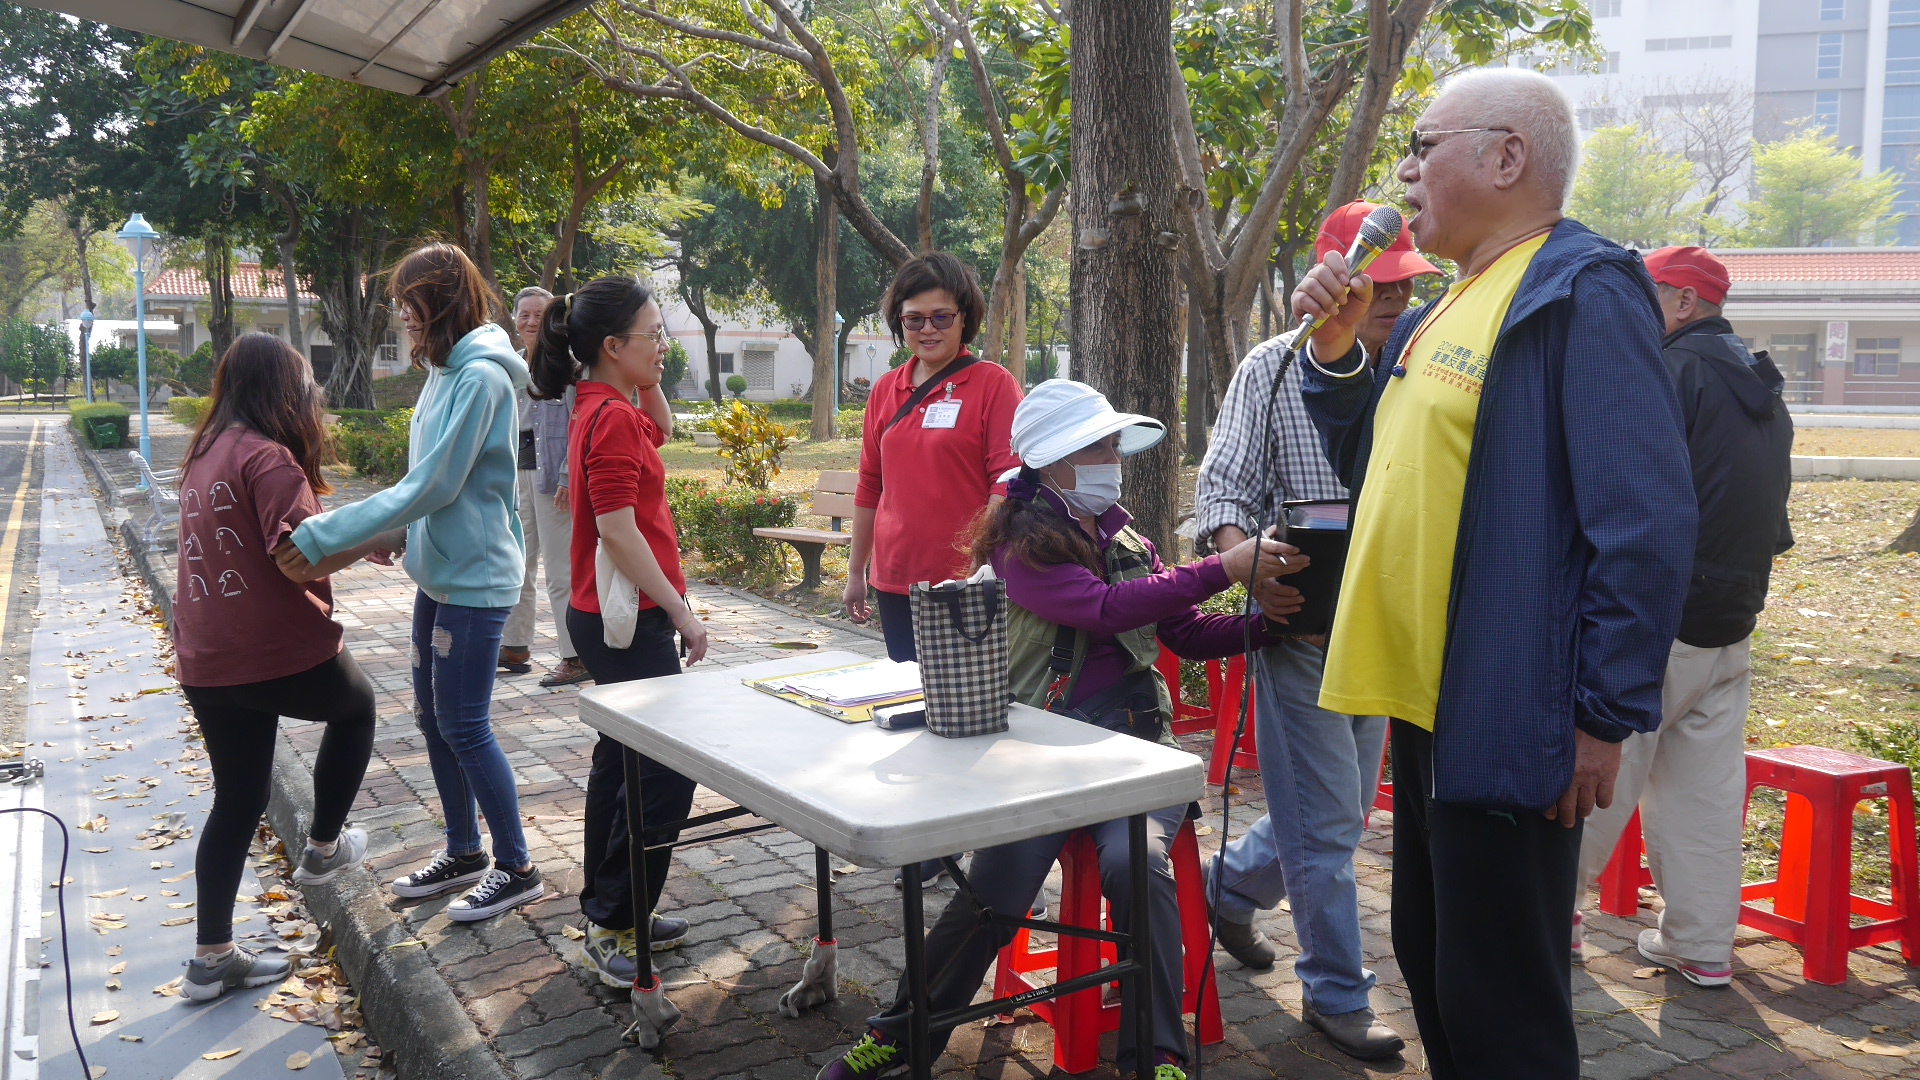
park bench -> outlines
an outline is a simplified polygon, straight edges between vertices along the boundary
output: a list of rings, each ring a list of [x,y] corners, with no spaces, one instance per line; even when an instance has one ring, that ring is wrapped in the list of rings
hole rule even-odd
[[[134,463],[141,477],[141,484],[134,488],[118,491],[121,502],[144,498],[148,502],[150,513],[142,528],[142,542],[145,551],[152,552],[160,550],[159,535],[166,524],[177,519],[180,506],[180,496],[177,486],[183,471],[179,469],[155,471],[138,451],[128,451],[129,457]]]
[[[821,583],[820,572],[821,557],[827,546],[845,546],[851,543],[851,534],[842,530],[843,521],[854,515],[853,493],[857,485],[857,473],[850,471],[822,471],[812,492],[810,514],[830,518],[831,529],[783,527],[753,529],[754,536],[790,544],[800,555],[804,566],[803,588],[815,588]]]

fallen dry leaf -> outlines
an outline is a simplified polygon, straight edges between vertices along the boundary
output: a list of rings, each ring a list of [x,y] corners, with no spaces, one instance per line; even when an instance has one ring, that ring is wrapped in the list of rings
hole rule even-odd
[[[230,1049],[204,1053],[200,1056],[205,1060],[211,1060],[215,1061],[233,1057],[241,1052],[241,1048],[234,1048]]]
[[[184,916],[184,917],[163,920],[159,923],[163,927],[168,927],[184,925],[195,922],[195,917],[191,916]]]
[[[128,965],[125,961],[111,967],[108,972],[109,975],[119,975],[124,973]],[[117,954],[118,947],[114,950]]]
[[[122,1034],[117,1037],[122,1041],[133,1043],[143,1042],[143,1036],[126,1034]]]
[[[121,1014],[115,1010],[106,1010],[94,1014],[91,1018],[91,1023],[95,1025],[110,1023],[118,1019]]]
[[[569,940],[578,941],[584,939],[585,933],[577,927],[572,925],[567,925],[562,927],[562,935]]]
[[[107,1075],[107,1067],[100,1065],[94,1065],[89,1067],[89,1075],[92,1080],[100,1080]]]
[[[1914,1051],[1913,1046],[1896,1046],[1883,1043],[1867,1038],[1855,1040],[1840,1040],[1843,1046],[1873,1056],[1904,1057],[1911,1055]]]
[[[119,945],[114,945],[109,947],[105,951],[105,955],[112,957],[122,955],[123,947]]]
[[[1632,972],[1632,976],[1637,979],[1650,979],[1665,974],[1667,970],[1663,967],[1645,967],[1636,969]]]
[[[108,978],[104,985],[107,990],[118,990],[122,989],[122,982],[117,978]]]
[[[296,1071],[305,1069],[311,1063],[312,1059],[309,1053],[304,1051],[296,1051],[287,1058],[286,1065],[287,1069]]]
[[[106,891],[90,893],[89,896],[92,898],[104,899],[117,897],[128,893],[128,888],[123,887],[117,889]]]

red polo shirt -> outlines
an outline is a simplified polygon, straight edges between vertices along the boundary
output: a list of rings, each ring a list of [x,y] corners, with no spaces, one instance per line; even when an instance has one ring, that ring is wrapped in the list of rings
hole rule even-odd
[[[910,379],[915,360],[885,373],[874,385],[866,409],[855,506],[876,509],[870,583],[880,591],[905,595],[913,584],[963,577],[972,570],[969,557],[957,547],[962,533],[993,494],[1004,494],[996,478],[1019,463],[1010,446],[1011,419],[1023,394],[1010,372],[997,363],[979,362],[951,375],[944,371],[934,377],[942,386],[882,436],[882,430],[914,392]],[[950,427],[926,427],[929,407],[946,401],[960,405]],[[932,419],[941,424],[950,410],[937,410]]]
[[[675,528],[664,490],[665,466],[657,450],[667,439],[649,417],[604,382],[577,383],[574,419],[569,432],[568,479],[572,495],[571,606],[584,612],[600,613],[595,576],[595,558],[600,537],[596,516],[632,506],[642,536],[677,593],[684,595],[685,587]],[[638,605],[642,610],[658,606],[642,590]],[[593,435],[590,452],[585,449],[589,432]]]

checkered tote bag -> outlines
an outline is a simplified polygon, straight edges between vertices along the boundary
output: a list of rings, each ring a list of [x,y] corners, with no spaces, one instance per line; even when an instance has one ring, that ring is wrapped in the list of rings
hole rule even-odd
[[[1007,613],[1003,581],[990,578],[930,586],[924,582],[911,587],[910,599],[915,641],[926,707],[927,726],[935,735],[952,738],[989,734],[1008,729]]]

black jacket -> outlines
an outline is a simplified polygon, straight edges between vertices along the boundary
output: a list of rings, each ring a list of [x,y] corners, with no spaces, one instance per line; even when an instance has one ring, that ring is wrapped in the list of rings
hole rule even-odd
[[[1780,394],[1784,379],[1765,352],[1750,354],[1724,318],[1714,317],[1688,324],[1664,338],[1664,357],[1677,392],[1686,427],[1693,481],[1699,507],[1699,526],[1688,596],[1677,638],[1699,648],[1716,648],[1736,643],[1751,634],[1764,604],[1773,557],[1793,546],[1787,511],[1793,425]]]

